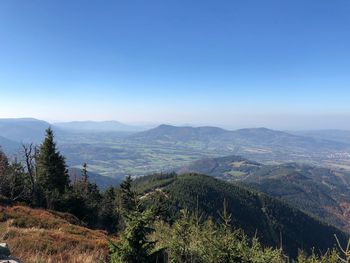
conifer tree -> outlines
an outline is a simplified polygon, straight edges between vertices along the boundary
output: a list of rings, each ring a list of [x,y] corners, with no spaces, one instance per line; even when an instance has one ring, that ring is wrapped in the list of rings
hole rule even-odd
[[[109,187],[105,192],[102,197],[102,200],[100,208],[100,215],[99,215],[102,227],[109,231],[110,232],[115,232],[117,229],[119,216],[117,210],[117,199],[116,201],[117,196],[116,193],[115,188],[111,187]]]
[[[88,175],[87,169],[87,165],[88,164],[84,163],[81,170],[81,177],[73,183],[73,189],[75,193],[79,196],[84,199],[87,199],[89,194],[89,188],[91,188]]]
[[[83,167],[81,171],[81,173],[83,181],[87,183],[88,181],[88,176],[87,167],[87,163],[85,163],[84,162]]]
[[[85,162],[81,171],[81,177],[72,184],[72,189],[70,198],[74,201],[74,206],[70,208],[72,208],[72,212],[81,219],[88,223],[89,227],[90,226],[96,227],[98,225],[99,215],[99,211],[101,207],[101,203],[102,197],[100,192],[96,183],[89,181],[87,169],[87,165]]]
[[[172,227],[172,231],[169,236],[169,258],[171,262],[192,262],[191,260],[196,257],[191,249],[191,242],[193,237],[194,229],[197,225],[193,222],[195,222],[194,218],[190,216],[187,210],[181,210],[181,217],[174,223]]]
[[[53,202],[60,197],[69,186],[69,179],[68,172],[66,166],[65,159],[56,148],[56,144],[54,141],[54,135],[52,129],[48,128],[46,131],[46,136],[40,148],[37,163],[38,175],[37,173],[39,187],[46,203],[46,207],[53,208]]]
[[[153,217],[151,210],[146,210],[142,212],[136,211],[131,212],[124,217],[125,224],[125,228],[120,237],[120,241],[115,244],[110,242],[111,259],[111,263],[150,263],[156,262],[155,259],[156,255],[153,251],[154,243],[148,239],[148,235],[154,230],[149,226]]]
[[[6,196],[8,198],[13,201],[26,201],[29,195],[27,178],[23,167],[21,163],[15,160],[10,163],[8,158],[0,149],[0,195]]]
[[[136,196],[132,189],[132,181],[131,176],[127,176],[125,180],[121,183],[120,188],[120,209],[122,213],[128,213],[128,212],[136,210],[137,204],[136,200]]]

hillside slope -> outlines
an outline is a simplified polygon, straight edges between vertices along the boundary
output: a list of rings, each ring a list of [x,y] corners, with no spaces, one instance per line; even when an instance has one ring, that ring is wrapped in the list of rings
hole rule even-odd
[[[136,189],[147,194],[143,197],[154,203],[158,198],[154,195],[162,195],[170,210],[179,210],[183,208],[187,208],[193,212],[198,209],[200,214],[218,219],[221,218],[219,214],[222,209],[224,200],[228,201],[228,212],[232,214],[232,222],[235,227],[241,228],[251,237],[257,234],[262,242],[267,245],[278,246],[283,242],[283,247],[289,255],[296,256],[299,247],[309,251],[314,247],[318,250],[325,250],[335,244],[334,233],[345,241],[345,234],[339,230],[327,224],[321,222],[294,208],[264,194],[252,191],[242,187],[207,176],[195,174],[185,174],[177,176],[148,176],[135,181]]]
[[[182,167],[178,172],[193,172],[206,174],[218,178],[228,181],[239,182],[275,197],[280,198],[299,208],[320,218],[350,233],[350,173],[343,171],[336,171],[325,168],[293,163],[277,165],[265,165],[255,162],[253,162],[238,156],[228,156],[217,158],[208,158],[197,161],[189,165]]]
[[[44,121],[31,118],[18,118],[16,119],[0,119],[0,136],[4,137],[13,141],[20,142],[28,143],[35,142],[40,142],[44,135],[46,129],[51,125]]]
[[[48,211],[21,206],[4,206],[0,205],[0,242],[4,242],[8,244],[11,250],[12,255],[27,263],[47,262],[64,263],[88,263],[99,262],[107,257],[108,253],[107,246],[107,236],[103,231],[91,230],[80,225],[76,218],[69,214]]]
[[[104,191],[105,190],[109,187],[113,186],[113,187],[118,185],[123,181],[119,178],[114,178],[106,176],[100,175],[100,174],[89,171],[88,170],[88,175],[90,183],[96,183],[100,190]],[[81,169],[77,168],[69,168],[68,171],[70,179],[72,183],[76,181],[81,178]]]
[[[318,139],[336,141],[341,143],[350,144],[350,131],[346,130],[310,130],[308,131],[292,131],[291,133],[296,134],[294,135],[299,135],[311,137]]]
[[[230,134],[230,131],[226,130],[216,127],[212,127],[208,126],[195,128],[190,126],[179,127],[170,125],[163,124],[155,128],[146,131],[140,132],[129,137],[137,140],[156,141],[174,141],[172,142],[181,141],[185,142],[192,141],[207,141],[212,140],[216,138]]]
[[[4,137],[0,136],[0,150],[2,150],[7,153],[10,154],[18,152],[21,147],[20,143],[18,143],[14,141],[8,139]]]

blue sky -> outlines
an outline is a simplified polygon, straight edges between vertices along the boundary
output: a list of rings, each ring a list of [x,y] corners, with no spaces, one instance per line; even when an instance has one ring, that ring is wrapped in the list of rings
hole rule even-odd
[[[94,1],[60,0],[54,1],[22,0],[1,0],[0,8],[0,117],[19,117],[28,116],[48,120],[101,120],[114,119],[126,122],[146,122],[182,124],[186,123],[219,125],[227,127],[262,126],[285,129],[338,128],[350,128],[350,0],[275,0],[240,0],[214,1],[200,0]]]

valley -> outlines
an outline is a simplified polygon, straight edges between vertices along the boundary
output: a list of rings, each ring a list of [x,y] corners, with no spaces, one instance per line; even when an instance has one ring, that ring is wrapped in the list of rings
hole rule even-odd
[[[206,128],[179,127],[162,125],[149,131],[127,135],[117,135],[109,133],[99,134],[80,134],[79,138],[71,139],[67,138],[58,140],[63,153],[67,156],[70,165],[78,166],[84,161],[89,163],[92,170],[103,175],[117,177],[127,174],[138,176],[161,171],[170,171],[205,157],[217,157],[231,155],[237,155],[266,164],[278,164],[288,162],[299,162],[313,165],[330,167],[350,171],[350,144],[291,135],[287,133],[265,129],[249,129],[234,131],[229,131],[210,127]]]
[[[45,129],[50,126],[55,130],[56,137],[59,148],[66,157],[69,167],[80,168],[84,162],[88,163],[90,171],[104,176],[115,177],[121,179],[126,175],[139,176],[161,171],[166,172],[175,170],[194,161],[207,158],[237,155],[265,164],[279,164],[289,162],[295,162],[331,168],[342,171],[350,171],[350,143],[344,139],[344,134],[339,140],[326,133],[321,138],[313,136],[308,137],[304,134],[296,135],[284,132],[260,128],[244,129],[231,131],[215,127],[180,127],[168,125],[161,125],[151,129],[139,132],[126,130],[129,126],[123,125],[118,122],[96,123],[92,122],[84,123],[81,129],[77,130],[78,123],[57,126],[40,120],[32,119],[23,119],[11,120],[2,119],[0,123],[0,141],[4,150],[14,156],[18,156],[21,150],[21,143],[32,143],[39,144]],[[67,128],[67,125],[73,125],[73,128]],[[131,127],[135,129],[142,129],[142,127]],[[11,132],[15,129],[15,133]]]

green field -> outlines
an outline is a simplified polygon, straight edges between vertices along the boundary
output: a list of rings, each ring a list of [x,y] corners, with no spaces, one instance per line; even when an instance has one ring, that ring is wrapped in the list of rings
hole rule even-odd
[[[207,157],[217,157],[231,155],[240,155],[252,160],[268,164],[277,164],[287,162],[299,162],[323,166],[342,168],[346,170],[350,169],[350,158],[331,158],[337,151],[326,145],[322,151],[314,151],[311,145],[304,148],[300,147],[297,143],[291,143],[284,145],[284,141],[277,143],[273,140],[268,143],[264,141],[253,140],[252,142],[240,140],[224,139],[201,139],[190,139],[186,140],[181,138],[159,139],[146,139],[148,138],[137,139],[126,136],[120,136],[108,133],[104,134],[74,134],[60,138],[59,143],[60,149],[67,158],[67,163],[71,166],[76,167],[80,167],[82,163],[87,162],[91,171],[108,176],[117,177],[121,177],[129,174],[135,176],[149,174],[155,172],[163,172],[175,170],[192,162]],[[243,163],[237,162],[231,164],[235,167],[240,167]],[[229,175],[236,177],[243,174],[234,173]]]

